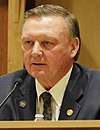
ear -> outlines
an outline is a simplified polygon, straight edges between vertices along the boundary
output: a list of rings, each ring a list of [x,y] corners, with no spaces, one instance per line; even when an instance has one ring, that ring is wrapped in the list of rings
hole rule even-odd
[[[80,42],[78,37],[71,39],[70,43],[71,47],[71,58],[74,58],[78,51],[79,50]]]

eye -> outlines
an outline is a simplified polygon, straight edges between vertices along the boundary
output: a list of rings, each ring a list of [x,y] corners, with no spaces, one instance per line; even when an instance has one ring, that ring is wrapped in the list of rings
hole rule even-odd
[[[33,44],[33,41],[25,41],[24,44]]]
[[[51,41],[44,41],[44,44],[48,45],[52,44]]]
[[[29,50],[34,46],[34,42],[32,41],[24,41],[22,44],[25,50]]]
[[[51,49],[56,45],[51,41],[42,41],[41,43],[44,48],[47,49]]]

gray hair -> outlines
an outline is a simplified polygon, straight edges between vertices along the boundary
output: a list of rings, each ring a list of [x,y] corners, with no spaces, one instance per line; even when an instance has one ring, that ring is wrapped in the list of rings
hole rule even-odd
[[[64,18],[65,20],[66,26],[68,30],[67,30],[69,34],[70,37],[74,38],[78,37],[80,42],[79,50],[78,51],[74,58],[74,61],[77,61],[80,51],[81,41],[80,34],[79,25],[77,19],[74,15],[69,13],[67,10],[60,6],[56,5],[47,5],[49,4],[45,5],[38,6],[25,12],[24,18],[24,22],[31,16],[35,16],[39,17],[46,16],[60,16]]]

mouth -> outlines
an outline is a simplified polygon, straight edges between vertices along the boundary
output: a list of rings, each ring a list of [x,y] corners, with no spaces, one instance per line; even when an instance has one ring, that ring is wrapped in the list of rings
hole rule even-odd
[[[41,63],[31,63],[36,66],[42,66],[47,64]]]

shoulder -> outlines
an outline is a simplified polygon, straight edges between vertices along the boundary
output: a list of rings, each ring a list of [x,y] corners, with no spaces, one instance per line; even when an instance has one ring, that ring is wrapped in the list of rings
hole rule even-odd
[[[74,67],[77,69],[78,69],[82,72],[88,75],[88,76],[91,75],[92,76],[96,75],[100,76],[100,71],[98,70],[92,69],[84,66],[77,63],[74,63]]]
[[[100,84],[100,71],[98,70],[96,70],[89,68],[86,67],[77,63],[75,63],[73,68],[75,69],[73,70],[79,70],[81,77],[86,77],[85,80],[87,77],[87,81],[91,81],[91,83],[93,83],[98,84],[96,83]]]
[[[27,73],[26,69],[21,69],[23,70],[19,70],[5,75],[1,76],[0,77],[0,85],[2,81],[3,82],[6,81],[7,82],[14,81],[18,78],[22,78],[26,77]]]
[[[24,69],[20,70],[19,70],[15,72],[1,76],[0,77],[0,90],[3,91],[10,91],[8,90],[12,89],[13,86],[17,78],[25,78],[27,75],[27,71]]]
[[[20,70],[19,70],[15,72],[1,76],[0,79],[0,101],[1,103],[4,99],[13,88],[16,80],[19,78],[21,78],[25,79],[26,78],[28,74],[26,70],[24,69]]]

